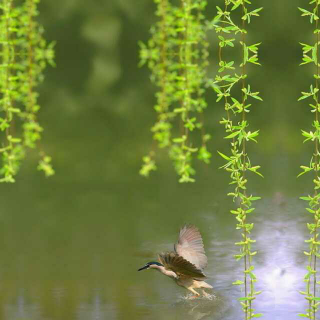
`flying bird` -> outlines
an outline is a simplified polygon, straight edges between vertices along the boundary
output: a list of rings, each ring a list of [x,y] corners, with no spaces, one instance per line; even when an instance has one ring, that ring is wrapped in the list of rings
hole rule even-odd
[[[194,294],[193,298],[201,296],[199,295],[201,294],[194,289],[202,289],[202,295],[209,298],[209,294],[204,290],[214,288],[209,284],[203,281],[206,277],[203,271],[207,265],[207,257],[204,250],[203,240],[199,231],[194,225],[187,225],[180,229],[178,242],[174,246],[174,251],[162,253],[158,255],[158,262],[149,262],[137,271],[149,269],[154,269],[175,280],[178,285],[186,288]]]

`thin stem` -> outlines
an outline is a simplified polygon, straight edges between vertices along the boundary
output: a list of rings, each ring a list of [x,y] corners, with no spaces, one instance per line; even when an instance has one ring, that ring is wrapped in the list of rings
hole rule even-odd
[[[9,0],[4,3],[5,13],[4,11],[5,17],[5,48],[3,56],[4,64],[6,67],[5,86],[3,96],[4,94],[4,107],[6,114],[6,118],[8,123],[8,127],[6,129],[6,137],[8,145],[8,150],[7,154],[8,162],[8,176],[3,179],[7,178],[12,180],[13,171],[12,158],[12,150],[13,146],[10,133],[11,123],[13,119],[12,112],[9,110],[12,106],[11,91],[10,84],[11,70],[10,70],[13,60],[12,56],[14,56],[14,49],[13,44],[11,40],[11,34],[10,30],[12,1]]]
[[[158,122],[167,121],[167,115],[164,113],[168,112],[169,106],[167,94],[167,64],[168,46],[166,18],[166,12],[168,4],[168,0],[161,0],[160,7],[160,16],[161,14],[160,32],[161,36],[160,41],[160,62],[161,74],[160,85],[161,89],[159,101],[160,108],[160,112],[158,116]],[[156,144],[154,138],[153,140],[151,150],[149,154],[152,159],[155,155]]]
[[[206,48],[207,44],[207,40],[203,30],[202,29],[202,13],[200,9],[198,8],[197,16],[198,32],[200,35],[201,33],[201,38],[199,42],[196,47],[199,52],[199,56],[198,60],[200,60],[199,63],[202,69],[201,68],[201,72],[200,76],[204,78],[207,65],[206,66],[208,55],[208,53]],[[204,114],[202,106],[201,107],[201,113],[200,117],[201,129],[201,135],[202,147],[206,147],[207,142],[206,144],[205,134],[206,136],[205,123]],[[203,93],[201,87],[202,82],[198,82],[197,90],[197,94],[199,103],[203,101],[202,100]],[[203,60],[201,65],[201,59]],[[202,46],[204,48],[201,48],[201,44]],[[200,109],[200,106],[197,107]]]
[[[244,77],[245,73],[245,45],[244,47],[245,39],[245,33],[242,31],[241,35],[242,47],[242,72],[241,76],[242,88],[243,90],[246,85]],[[246,244],[245,247],[245,254],[244,258],[245,266],[246,271],[251,265],[250,256],[248,255],[249,251],[248,244],[248,234],[247,229],[244,225],[243,230]],[[242,154],[243,158],[242,169],[242,176],[245,180],[246,170],[246,141],[244,138],[242,141]],[[245,94],[242,89],[242,103],[243,108],[242,115],[242,122],[244,123],[246,119],[246,114],[244,106],[245,106]],[[248,308],[246,308],[246,319],[251,317],[251,299],[248,302]],[[248,284],[247,273],[245,273],[245,296],[248,297]],[[250,295],[252,296],[252,290],[253,283],[250,277]],[[242,3],[242,15],[246,14],[245,13],[245,2]],[[242,19],[242,30],[245,30],[245,21],[246,20]],[[244,211],[246,208],[242,200],[241,207]],[[243,225],[246,221],[246,214],[243,219]],[[246,198],[246,192],[245,188],[243,192]],[[249,313],[248,311],[249,308]]]
[[[317,73],[316,82],[316,89],[319,90],[319,83],[318,79],[319,75],[318,49],[319,43],[319,34],[318,29],[319,21],[317,18],[316,23],[316,31],[317,29],[316,36],[316,75]],[[319,165],[318,161],[319,149],[319,142],[318,137],[315,141],[315,175],[316,181],[319,181]],[[317,257],[318,245],[314,244],[314,254],[313,270],[316,271],[317,264]],[[319,95],[317,91],[316,96],[316,110],[315,114],[316,122],[318,122],[319,114],[318,116],[319,110],[318,112]],[[317,281],[316,272],[313,275],[313,296],[316,297],[316,289]],[[317,241],[318,223],[318,219],[315,220],[314,243],[316,243]],[[315,303],[314,299],[312,305],[313,315],[313,319],[316,320],[316,310]],[[319,4],[316,0],[316,14],[318,17],[319,8]],[[319,203],[316,208],[316,213],[319,209]],[[317,194],[317,190],[315,187],[315,197]]]
[[[27,4],[28,8],[28,14],[29,18],[28,25],[28,32],[27,36],[28,44],[28,81],[29,83],[28,88],[29,104],[27,105],[27,109],[30,113],[34,103],[33,94],[33,74],[32,76],[33,68],[33,63],[34,59],[33,54],[32,33],[33,29],[32,12],[32,8],[33,2],[28,0]],[[33,116],[35,116],[34,113]]]
[[[250,256],[248,259],[248,246],[249,245],[245,244],[242,250],[245,252],[244,259],[244,287],[245,297],[248,297],[248,281],[247,270],[250,266]],[[233,132],[233,129],[227,94],[227,88],[223,87],[224,100],[228,123],[227,124],[227,129],[229,134]],[[242,165],[242,177],[245,178],[245,168],[246,158],[245,154],[246,150],[245,139],[242,142],[242,152],[243,156]],[[247,305],[244,310],[245,314],[245,320],[250,319],[251,311],[250,313],[251,308],[251,304],[250,300],[245,302]],[[233,153],[236,154],[238,150],[236,140],[234,136],[232,139],[232,145]],[[222,51],[222,46],[219,46],[219,53],[218,51],[219,59],[219,63],[223,62]],[[247,231],[245,226],[243,228],[244,242],[247,243]],[[245,73],[244,64],[244,51],[242,54],[243,65],[242,70],[242,77]],[[246,208],[242,200],[241,199],[240,206],[243,213]],[[242,93],[242,103],[244,107],[245,98],[244,93]],[[228,9],[228,4],[229,3],[225,2],[225,13]],[[243,77],[242,78],[242,88],[245,88],[245,83]],[[245,118],[245,113],[243,108],[242,118],[244,122]],[[245,225],[245,214],[242,219],[242,224]],[[244,43],[244,35],[242,32],[242,43]],[[251,281],[251,291],[253,291],[252,286],[253,288],[253,284]],[[226,21],[222,21],[224,22],[229,23]],[[238,188],[240,189],[239,183]],[[243,28],[244,30],[244,23]],[[244,192],[245,195],[245,189]]]
[[[184,57],[184,68],[185,86],[184,91],[185,89],[185,95],[184,100],[183,102],[186,109],[185,117],[188,118],[188,114],[190,109],[190,98],[189,77],[189,66],[190,66],[192,62],[190,57],[190,53],[191,45],[189,39],[189,24],[190,4],[190,0],[182,0],[182,1],[184,9],[185,18],[184,16],[185,27],[184,25],[185,30],[184,35],[184,45],[183,49],[184,53],[183,55]],[[185,134],[188,139],[188,135],[189,131],[187,127],[185,127]]]
[[[168,4],[167,0],[162,0],[161,3],[161,20],[162,18],[161,25],[161,57],[162,75],[161,79],[162,83],[162,91],[161,100],[162,108],[160,108],[164,111],[168,111],[168,107],[166,93],[167,70],[167,37],[166,16],[166,8]]]

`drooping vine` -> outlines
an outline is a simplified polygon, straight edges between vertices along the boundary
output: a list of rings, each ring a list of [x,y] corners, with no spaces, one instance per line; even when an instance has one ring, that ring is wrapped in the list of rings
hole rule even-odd
[[[224,126],[226,133],[225,139],[230,140],[230,156],[219,152],[219,154],[227,162],[221,167],[230,173],[231,180],[230,184],[234,186],[234,191],[229,193],[235,203],[239,203],[238,207],[230,212],[236,216],[237,224],[236,228],[241,231],[242,240],[235,244],[240,247],[240,252],[235,256],[236,260],[243,260],[244,266],[244,275],[242,280],[238,280],[232,283],[243,287],[244,297],[239,298],[245,315],[245,320],[260,317],[262,313],[255,313],[252,305],[253,301],[260,292],[256,291],[254,285],[257,279],[254,273],[254,266],[251,259],[257,252],[252,250],[252,243],[256,242],[249,236],[254,225],[248,222],[248,217],[254,210],[252,203],[261,198],[247,193],[248,172],[252,172],[262,176],[259,170],[260,166],[252,165],[248,156],[247,143],[251,141],[257,142],[258,130],[252,132],[248,130],[249,125],[247,115],[253,106],[249,100],[262,100],[257,92],[253,92],[247,81],[246,67],[248,63],[258,64],[258,47],[260,43],[246,44],[247,25],[253,16],[258,16],[262,8],[258,8],[250,11],[247,6],[251,2],[244,0],[224,0],[224,8],[217,6],[217,15],[214,19],[212,24],[218,36],[219,42],[219,68],[218,73],[213,83],[213,88],[217,94],[217,102],[223,101],[226,114],[220,122]],[[224,53],[227,48],[239,49],[241,62],[238,68],[236,61],[230,61],[226,59]],[[241,9],[241,21],[236,24],[237,15]]]
[[[207,142],[211,137],[204,131],[203,111],[207,106],[204,98],[204,85],[206,81],[206,71],[208,55],[208,43],[206,39],[206,28],[203,12],[207,5],[207,1],[197,0],[180,0],[176,6],[169,0],[154,0],[157,6],[156,14],[160,19],[151,29],[151,38],[147,44],[140,43],[140,49],[141,65],[147,63],[152,74],[151,78],[158,88],[156,95],[157,102],[154,108],[157,113],[157,121],[151,129],[153,137],[159,148],[166,148],[170,157],[173,161],[181,182],[193,182],[195,171],[193,167],[193,158],[196,153],[198,158],[208,164],[212,155],[207,149]],[[149,155],[143,158],[144,163],[139,173],[147,177],[151,171],[156,170],[154,147]],[[201,135],[197,135],[195,129],[199,129]]]
[[[313,0],[309,2],[312,7],[309,9],[299,8],[303,16],[307,16],[310,20],[310,23],[314,25],[314,33],[315,37],[313,45],[301,43],[303,54],[301,66],[309,63],[314,64],[314,80],[310,87],[310,92],[302,92],[302,96],[298,100],[300,101],[306,99],[313,100],[309,105],[313,114],[314,112],[313,129],[309,132],[302,130],[302,134],[305,138],[304,142],[311,141],[314,145],[314,151],[308,166],[301,166],[302,171],[298,177],[308,172],[313,172],[314,176],[313,179],[314,187],[313,195],[305,196],[299,198],[308,202],[310,206],[305,209],[313,215],[313,221],[307,224],[311,237],[304,242],[309,243],[309,250],[304,252],[308,259],[307,272],[304,278],[306,285],[305,291],[300,291],[308,302],[308,307],[305,313],[301,313],[300,316],[315,320],[319,304],[320,298],[317,294],[317,288],[320,283],[317,279],[317,258],[320,257],[319,252],[319,245],[320,209],[320,195],[319,191],[320,185],[320,181],[319,170],[320,172],[319,151],[320,132],[319,115],[320,108],[319,99],[319,81],[320,77],[319,50],[320,39],[319,18],[319,10],[320,0]]]
[[[0,129],[2,133],[2,143],[0,149],[2,160],[0,168],[0,182],[14,182],[22,160],[25,156],[27,148],[35,148],[41,137],[42,128],[37,119],[37,113],[39,109],[37,87],[43,78],[43,71],[47,63],[53,65],[54,52],[53,44],[47,44],[43,36],[43,28],[36,20],[38,13],[38,0],[27,0],[23,1],[3,0],[0,6],[0,50],[1,54],[0,77]],[[40,157],[38,169],[44,171],[47,177],[54,173],[51,164],[51,158],[40,149]]]

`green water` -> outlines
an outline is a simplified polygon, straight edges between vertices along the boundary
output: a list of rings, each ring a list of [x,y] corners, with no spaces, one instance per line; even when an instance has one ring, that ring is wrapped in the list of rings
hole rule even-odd
[[[42,18],[49,39],[56,39],[57,69],[48,70],[42,89],[40,119],[45,128],[43,148],[53,156],[56,175],[48,180],[35,170],[37,155],[30,153],[15,185],[1,185],[0,230],[0,320],[68,320],[213,319],[234,320],[243,318],[236,298],[243,294],[231,282],[241,277],[242,265],[232,258],[237,249],[233,243],[239,240],[234,218],[228,211],[234,206],[226,195],[229,190],[227,173],[216,169],[224,163],[216,154],[216,150],[227,152],[222,130],[218,122],[223,113],[221,105],[216,104],[214,94],[208,92],[207,128],[214,134],[210,149],[214,155],[211,167],[197,166],[197,183],[190,185],[180,185],[164,153],[159,156],[159,170],[148,180],[138,176],[142,157],[151,145],[150,128],[155,117],[152,107],[154,93],[147,69],[138,69],[137,40],[147,40],[149,27],[154,20],[151,1],[56,1],[41,3]],[[253,305],[264,314],[264,319],[298,319],[297,314],[305,309],[303,298],[297,292],[303,288],[304,267],[307,261],[301,252],[306,249],[303,240],[307,235],[305,224],[308,218],[298,197],[310,193],[312,186],[310,177],[296,178],[301,164],[308,163],[312,147],[302,144],[300,128],[308,129],[311,119],[307,106],[296,101],[300,91],[309,87],[308,68],[299,69],[298,64],[301,55],[298,41],[307,42],[309,26],[296,9],[303,1],[283,0],[264,3],[265,11],[251,32],[249,41],[263,43],[260,58],[264,66],[250,70],[251,81],[264,98],[249,117],[253,129],[261,129],[259,144],[250,146],[251,161],[263,165],[264,180],[252,175],[250,182],[252,192],[263,197],[251,219],[256,224],[252,237],[256,239],[259,252],[255,259],[258,279],[257,288],[264,290]],[[159,252],[171,249],[183,223],[192,223],[199,227],[203,236],[209,263],[206,271],[216,296],[212,301],[189,301],[184,299],[186,292],[171,280],[154,271],[136,272],[146,262],[155,260]],[[211,51],[211,65],[216,63],[214,45]],[[211,3],[207,15],[213,15],[215,4]]]
[[[111,185],[106,181],[89,182],[86,178],[60,182],[57,176],[50,181],[44,181],[35,175],[29,177],[26,172],[17,184],[19,201],[12,201],[3,206],[1,218],[1,251],[4,257],[0,263],[1,287],[1,319],[183,319],[234,319],[240,312],[236,298],[241,295],[237,287],[231,285],[231,281],[241,277],[241,265],[233,259],[236,249],[233,243],[239,239],[233,228],[234,222],[228,213],[229,203],[221,191],[214,188],[208,189],[210,184],[198,183],[198,187],[187,186],[180,188],[174,179],[157,182],[134,181],[118,186]],[[252,219],[257,224],[253,236],[258,242],[257,247],[261,253],[255,259],[258,279],[257,288],[264,290],[255,306],[264,313],[266,319],[285,319],[284,315],[290,314],[290,319],[296,319],[295,314],[303,308],[298,290],[302,289],[303,265],[305,259],[301,253],[303,242],[304,223],[298,217],[303,211],[297,200],[278,192],[260,202],[257,209],[258,215]],[[209,261],[207,272],[217,298],[212,301],[188,301],[183,298],[187,293],[171,280],[152,270],[137,272],[138,268],[155,259],[159,252],[172,249],[172,244],[176,241],[178,228],[185,222],[196,223],[202,232]],[[202,177],[214,182],[217,177],[213,174],[207,174]],[[28,183],[31,178],[36,180],[35,184]],[[10,195],[8,191],[4,196],[8,199]]]

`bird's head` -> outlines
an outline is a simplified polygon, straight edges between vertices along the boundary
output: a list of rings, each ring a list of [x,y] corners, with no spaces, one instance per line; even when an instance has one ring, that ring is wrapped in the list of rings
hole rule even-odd
[[[139,269],[137,270],[140,271],[147,269],[158,269],[159,267],[163,267],[163,265],[161,263],[157,262],[148,262],[147,264]]]

